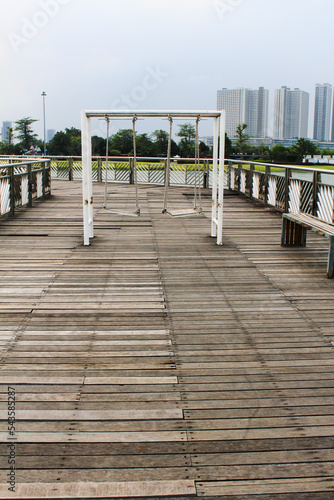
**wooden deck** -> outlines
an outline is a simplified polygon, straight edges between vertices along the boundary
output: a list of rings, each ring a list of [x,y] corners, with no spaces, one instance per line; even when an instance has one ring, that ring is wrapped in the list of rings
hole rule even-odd
[[[175,219],[162,214],[163,188],[140,187],[141,216],[137,218],[107,214],[100,210],[104,186],[95,184],[96,235],[90,247],[83,247],[82,228],[81,183],[53,181],[53,198],[21,213],[18,217],[0,222],[1,329],[1,367],[1,498],[151,498],[189,499],[198,496],[208,499],[333,500],[334,492],[334,280],[326,280],[327,240],[315,234],[309,234],[307,248],[281,248],[281,215],[234,194],[225,196],[224,246],[218,247],[209,236],[211,199],[203,196],[204,215]],[[111,185],[111,206],[127,211],[135,205],[132,186]],[[191,208],[191,197],[187,189],[171,189],[170,209]],[[8,435],[8,386],[16,393],[14,435]],[[15,491],[9,491],[10,449],[14,458]]]

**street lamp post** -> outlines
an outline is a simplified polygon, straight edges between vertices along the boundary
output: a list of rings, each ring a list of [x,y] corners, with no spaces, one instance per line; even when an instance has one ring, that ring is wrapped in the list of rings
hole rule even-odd
[[[44,90],[43,93],[41,95],[43,98],[43,112],[44,130],[44,155],[46,155],[46,126],[45,109],[45,99],[47,95]]]

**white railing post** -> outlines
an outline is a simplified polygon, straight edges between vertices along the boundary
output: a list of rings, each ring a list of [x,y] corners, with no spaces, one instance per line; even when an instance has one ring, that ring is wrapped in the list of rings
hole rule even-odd
[[[83,205],[84,227],[84,245],[90,245],[90,238],[94,237],[93,220],[93,206],[92,183],[92,170],[91,147],[91,119],[87,116],[85,111],[81,111],[82,142],[82,165],[83,187]]]

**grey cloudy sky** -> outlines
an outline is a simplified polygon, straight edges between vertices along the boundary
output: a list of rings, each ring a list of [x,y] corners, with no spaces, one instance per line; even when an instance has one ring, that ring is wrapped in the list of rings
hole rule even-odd
[[[263,86],[269,89],[272,109],[274,89],[286,85],[292,88],[298,87],[310,93],[310,118],[309,135],[312,131],[314,92],[315,83],[334,83],[333,26],[334,0],[64,0],[0,0],[1,37],[0,52],[1,75],[0,84],[0,122],[7,120],[14,121],[27,116],[40,120],[35,127],[36,132],[42,137],[42,92],[46,91],[47,127],[62,131],[66,127],[80,127],[80,109],[129,109],[216,109],[216,91],[223,87],[231,88],[242,87],[256,88]],[[102,134],[103,123],[96,123],[93,133]],[[140,124],[146,131],[151,132],[151,125]],[[202,135],[211,134],[204,126]],[[272,128],[271,116],[268,123]]]

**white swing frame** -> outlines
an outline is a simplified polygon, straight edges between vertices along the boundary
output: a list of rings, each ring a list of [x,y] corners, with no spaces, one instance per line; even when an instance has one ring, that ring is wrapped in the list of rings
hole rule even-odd
[[[217,245],[223,245],[223,208],[224,186],[224,162],[225,140],[225,111],[177,111],[151,110],[147,111],[137,110],[81,110],[81,117],[82,149],[82,171],[83,205],[84,245],[90,245],[90,239],[94,237],[93,196],[92,167],[91,118],[104,118],[109,117],[114,119],[135,118],[163,118],[167,119],[170,117],[180,119],[214,118],[213,143],[212,200],[211,227],[211,236],[217,238]]]

